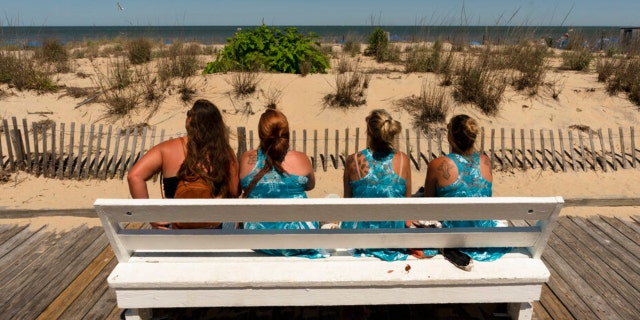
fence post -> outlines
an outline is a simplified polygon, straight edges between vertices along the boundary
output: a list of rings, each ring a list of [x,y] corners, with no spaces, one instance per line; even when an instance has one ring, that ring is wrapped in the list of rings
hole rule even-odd
[[[22,135],[19,129],[13,129],[9,130],[9,128],[5,128],[5,130],[8,130],[11,137],[11,141],[16,154],[15,153],[16,159],[16,164],[15,168],[19,169],[23,169],[25,166],[25,161],[24,148],[22,144]],[[7,144],[7,149],[11,150],[11,144]],[[0,157],[0,162],[2,159]]]
[[[535,147],[535,139],[534,130],[530,128],[531,149],[532,161],[532,168],[535,169],[537,165],[537,159]]]
[[[7,119],[3,119],[3,125],[5,129],[4,131],[6,139],[7,148],[9,160],[10,168],[14,172],[16,168],[15,165],[14,154],[13,154],[11,141],[8,123]]]
[[[91,169],[91,163],[92,165],[91,158],[93,150],[93,142],[95,131],[94,133],[95,128],[95,124],[91,124],[89,136],[89,140],[88,144],[86,162],[86,168],[83,172],[82,175],[85,180],[88,176]]]
[[[621,149],[622,165],[624,169],[627,169],[628,165],[627,164],[626,155],[626,151],[624,140],[624,135],[623,128],[619,126],[619,130]]]
[[[79,150],[75,168],[75,172],[76,179],[79,179],[80,177],[81,172],[83,168],[84,144],[85,128],[85,124],[81,124],[80,133]]]
[[[39,146],[37,134],[38,129],[37,126],[36,122],[32,122],[32,129],[34,144],[35,162],[34,160],[35,171],[35,175],[38,176],[40,175],[40,162]]]
[[[612,167],[614,171],[617,171],[617,163],[615,150],[613,141],[612,132],[612,128],[608,128],[608,134],[610,147],[612,163]]]
[[[313,146],[314,151],[313,155],[313,167],[315,172],[317,169],[317,130],[314,130],[314,134],[313,136],[314,144],[313,142],[314,148]]]
[[[523,170],[527,171],[526,159],[527,159],[526,155],[525,138],[525,133],[524,129],[520,129],[521,141],[521,148],[522,162],[522,166]]]
[[[246,152],[247,151],[247,147],[246,128],[244,127],[237,127],[238,146],[237,149],[237,158],[239,162],[242,155],[242,154]]]
[[[101,158],[101,147],[103,131],[103,124],[99,124],[98,130],[96,148],[93,173],[92,173],[94,178],[98,178],[99,166],[100,168],[101,161],[100,156]]]
[[[11,132],[11,137],[13,145],[13,149],[15,150],[16,161],[19,165],[17,167],[22,170],[25,166],[25,159],[26,155],[24,151],[24,146],[22,141],[21,134],[20,130],[18,126],[16,117],[12,117],[12,121],[14,129]]]
[[[26,118],[22,118],[22,123],[24,131],[23,133],[24,137],[24,141],[26,149],[26,152],[25,159],[27,163],[28,172],[32,173],[32,164],[31,149],[29,139],[29,134],[28,126]]]
[[[60,136],[59,143],[60,157],[57,172],[58,179],[63,180],[64,178],[64,148],[64,136],[65,124],[64,122],[60,124]]]
[[[602,158],[601,156],[602,161],[601,164],[604,171],[605,172],[607,172],[607,170],[606,151],[605,145],[601,128],[599,128],[598,131],[598,135],[600,142],[602,154]]]

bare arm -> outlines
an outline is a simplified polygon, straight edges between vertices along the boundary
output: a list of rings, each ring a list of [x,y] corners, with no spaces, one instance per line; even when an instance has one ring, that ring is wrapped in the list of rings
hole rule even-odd
[[[162,169],[162,154],[160,144],[147,152],[143,157],[139,159],[129,173],[127,179],[131,196],[135,199],[145,199],[149,198],[146,182],[153,174],[160,172]],[[168,230],[169,222],[152,222],[151,225],[154,229]]]
[[[237,198],[240,194],[239,173],[239,165],[237,161],[236,161],[234,156],[234,159],[230,167],[230,174],[229,185],[230,197],[233,198]]]
[[[350,185],[350,181],[351,171],[356,170],[358,170],[354,167],[356,166],[354,159],[354,155],[353,154],[349,156],[348,156],[346,161],[346,165],[344,170],[343,179],[343,197],[346,198],[351,198],[352,196],[352,191]]]
[[[156,173],[160,172],[162,168],[162,153],[158,145],[147,152],[143,157],[139,159],[127,175],[127,179],[130,193],[133,199],[145,199],[149,197],[146,181],[152,177]]]
[[[400,161],[402,162],[402,166],[403,170],[402,169],[403,178],[405,179],[406,183],[406,188],[405,197],[411,197],[412,195],[412,179],[410,163],[409,158],[405,153],[400,152]]]

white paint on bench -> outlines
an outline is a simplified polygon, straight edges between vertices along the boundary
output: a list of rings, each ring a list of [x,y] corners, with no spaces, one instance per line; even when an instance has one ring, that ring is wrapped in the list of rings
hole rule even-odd
[[[115,291],[120,308],[151,308],[174,307],[330,305],[508,302],[515,318],[531,318],[531,302],[539,299],[542,284],[548,280],[549,272],[540,258],[563,203],[562,197],[518,198],[427,198],[363,199],[322,198],[312,199],[171,199],[140,200],[124,199],[97,199],[95,206],[118,258],[119,263],[107,280]],[[273,221],[448,220],[492,219],[501,220],[538,220],[534,227],[430,229],[327,230],[129,230],[122,227],[125,222],[178,221],[191,222],[218,221],[226,222],[247,221]],[[441,256],[419,260],[411,257],[406,261],[386,262],[373,258],[353,258],[343,249],[338,249],[334,256],[323,259],[266,256],[249,250],[272,248],[408,248],[477,247],[509,246],[517,249],[494,262],[475,262],[471,273],[459,270]]]

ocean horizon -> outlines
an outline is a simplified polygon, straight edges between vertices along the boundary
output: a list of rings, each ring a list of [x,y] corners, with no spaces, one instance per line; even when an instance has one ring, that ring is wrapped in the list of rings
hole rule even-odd
[[[315,33],[322,43],[340,43],[347,41],[365,42],[373,30],[379,27],[388,32],[392,42],[406,42],[443,40],[476,43],[487,41],[491,43],[513,43],[525,39],[558,39],[565,34],[578,36],[584,41],[595,43],[604,38],[615,42],[619,36],[621,27],[611,26],[453,26],[319,26],[273,26],[279,28],[293,27],[303,34]],[[0,26],[0,44],[4,45],[21,44],[29,46],[40,46],[45,39],[56,39],[63,43],[120,39],[147,38],[165,43],[192,41],[204,44],[223,44],[238,31],[258,27],[254,26]]]

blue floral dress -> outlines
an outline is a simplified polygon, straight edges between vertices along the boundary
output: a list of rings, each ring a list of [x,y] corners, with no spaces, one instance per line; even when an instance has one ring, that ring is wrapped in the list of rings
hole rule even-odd
[[[394,149],[390,152],[382,153],[373,152],[367,149],[361,151],[369,165],[369,170],[367,174],[359,179],[354,181],[350,181],[350,185],[352,192],[352,197],[357,198],[394,198],[405,197],[406,189],[406,180],[395,173],[393,169],[392,162],[395,153]],[[354,256],[374,256],[386,261],[405,260],[408,255],[406,249],[355,249]],[[341,228],[347,229],[351,228],[358,229],[404,228],[405,228],[405,221],[342,221]]]
[[[248,198],[308,198],[304,190],[309,177],[290,174],[279,174],[274,168],[263,176],[254,188]],[[244,222],[244,229],[315,229],[319,228],[319,222]],[[301,256],[311,258],[321,258],[326,256],[325,251],[320,249],[262,249],[257,251],[272,255],[283,256]],[[266,158],[259,148],[257,151],[257,161],[256,165],[249,174],[240,180],[241,187],[245,190],[259,171],[264,167]]]
[[[456,164],[458,171],[458,178],[451,184],[444,187],[436,187],[436,197],[492,197],[492,183],[483,178],[480,172],[480,154],[476,152],[468,156],[464,156],[453,153],[446,155]],[[459,250],[465,253],[475,260],[480,261],[492,261],[498,259],[506,253],[510,251],[510,248],[460,248]],[[496,227],[498,222],[494,220],[472,220],[468,221],[442,221],[443,228],[470,227]]]

